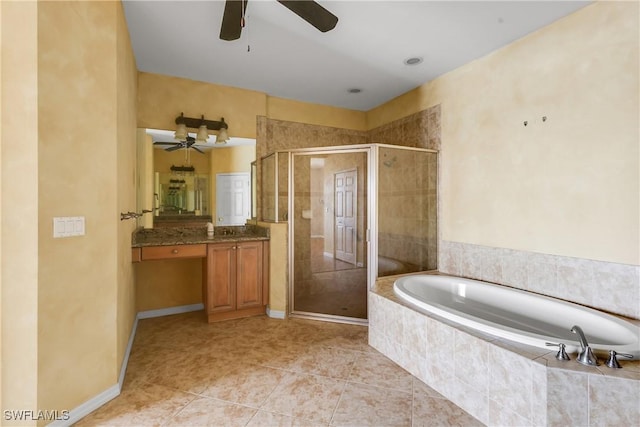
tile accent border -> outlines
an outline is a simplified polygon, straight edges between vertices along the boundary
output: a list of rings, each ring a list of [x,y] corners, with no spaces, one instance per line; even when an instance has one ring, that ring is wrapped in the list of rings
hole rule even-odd
[[[443,273],[509,286],[573,302],[612,313],[640,320],[640,266],[508,249],[442,240],[439,247],[439,257],[438,270]]]
[[[555,352],[512,343],[457,325],[444,319],[419,312],[396,298],[392,288],[394,279],[379,279],[369,295],[369,344],[409,372],[486,425],[550,426],[557,425],[640,425],[640,361],[625,362],[624,369],[614,370],[604,367],[584,367],[576,362],[560,362],[555,360]]]

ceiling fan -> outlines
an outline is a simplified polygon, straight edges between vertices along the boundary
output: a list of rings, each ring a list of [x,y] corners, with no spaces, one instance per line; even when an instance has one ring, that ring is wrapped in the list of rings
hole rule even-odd
[[[337,24],[338,18],[315,1],[311,0],[300,0],[294,1],[278,0],[279,3],[286,7],[320,31],[325,32],[332,30]],[[245,23],[245,16],[248,0],[226,0],[221,29],[219,37],[223,40],[230,41],[239,39]]]
[[[194,145],[196,141],[194,137],[190,136],[186,136],[186,140],[178,142],[162,142],[160,141],[152,143],[155,145],[168,145],[169,147],[164,149],[167,151],[175,151],[183,148],[188,149],[190,148],[195,150],[200,153],[204,154],[204,152]]]

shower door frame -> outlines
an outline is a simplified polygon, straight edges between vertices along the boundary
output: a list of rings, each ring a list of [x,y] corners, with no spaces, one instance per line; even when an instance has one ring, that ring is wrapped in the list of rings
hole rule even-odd
[[[295,221],[295,216],[291,214],[294,210],[295,189],[294,174],[294,157],[299,156],[306,156],[336,154],[363,153],[366,157],[367,172],[365,175],[367,179],[367,196],[365,204],[367,210],[366,214],[365,247],[367,263],[366,282],[367,296],[377,276],[377,264],[376,260],[377,254],[376,241],[370,237],[377,235],[377,221],[376,217],[377,201],[377,196],[374,191],[376,187],[377,171],[377,151],[374,144],[305,148],[288,150],[288,210],[290,214],[288,218],[288,297],[289,303],[287,309],[289,316],[353,324],[368,324],[368,312],[367,318],[363,319],[320,313],[295,311],[294,302],[295,267],[295,247],[294,243]]]

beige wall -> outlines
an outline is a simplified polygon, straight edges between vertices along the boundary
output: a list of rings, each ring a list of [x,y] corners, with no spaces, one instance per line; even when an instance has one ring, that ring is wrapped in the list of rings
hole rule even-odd
[[[600,2],[589,6],[500,50],[449,73],[369,112],[369,127],[442,103],[441,199],[440,222],[442,240],[447,240],[622,263],[639,264],[639,160],[638,53],[638,2]]]
[[[270,268],[269,281],[270,285],[269,298],[269,310],[287,313],[287,308],[288,296],[287,292],[288,270],[287,254],[288,240],[288,227],[287,223],[270,223],[258,222],[258,226],[270,228]]]
[[[366,130],[366,116],[364,112],[279,98],[260,92],[145,72],[139,72],[138,89],[138,127],[171,130],[175,129],[175,118],[182,112],[189,117],[199,117],[204,114],[206,119],[219,120],[222,116],[229,125],[229,135],[237,137],[256,138],[256,118],[261,115],[274,119],[357,130]]]
[[[143,311],[202,303],[202,259],[186,259],[184,260],[158,261],[147,261],[135,264],[136,286],[136,311]]]
[[[38,177],[38,114],[37,85],[38,81],[37,42],[37,4],[33,2],[0,2],[1,77],[0,174],[1,186],[0,197],[1,302],[0,311],[1,325],[0,346],[1,410],[22,409],[37,409],[38,367]]]
[[[222,116],[229,125],[228,131],[230,136],[250,138],[255,138],[256,130],[256,116],[266,114],[266,94],[259,92],[155,74],[140,72],[138,78],[139,89],[138,96],[138,127],[171,130],[175,129],[175,119],[182,111],[186,117],[198,117],[202,115],[211,120],[219,120]]]
[[[269,96],[267,100],[267,117],[278,120],[283,120],[302,123],[365,131],[367,125],[365,112],[302,102]]]
[[[133,278],[130,256],[130,234],[135,224],[120,223],[118,211],[135,207],[135,66],[120,2],[2,2],[2,174],[2,308],[3,326],[11,325],[11,330],[2,330],[2,409],[47,410],[72,409],[116,384],[133,320]],[[56,239],[52,238],[52,218],[58,216],[85,216],[85,236]]]
[[[154,167],[154,153],[153,142],[151,136],[147,134],[145,129],[138,128],[136,132],[136,194],[137,198],[136,207],[136,212],[140,212],[144,210],[150,210],[157,205],[154,194],[155,190]],[[138,226],[146,228],[153,228],[153,214],[149,213],[138,218]]]
[[[116,346],[117,251],[117,216],[115,210],[117,199],[116,139],[117,135],[115,45],[116,41],[115,8],[106,3],[45,3],[38,5],[39,99],[39,165],[39,377],[38,400],[42,408],[59,408],[74,407],[116,383]],[[52,216],[85,216],[86,236],[58,239],[52,238]],[[83,117],[69,127],[69,117]],[[99,20],[103,26],[96,28],[91,24]]]
[[[122,7],[119,4],[116,8],[116,60],[117,122],[117,207],[119,212],[135,211],[137,204],[137,177],[135,172],[137,165],[136,127],[137,69]],[[116,351],[117,359],[116,368],[121,367],[136,314],[135,305],[135,295],[134,268],[131,261],[131,234],[136,227],[136,220],[118,221],[117,285],[117,347]]]

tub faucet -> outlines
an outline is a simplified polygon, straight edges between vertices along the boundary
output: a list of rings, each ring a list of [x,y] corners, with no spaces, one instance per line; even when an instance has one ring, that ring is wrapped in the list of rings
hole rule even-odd
[[[596,357],[593,353],[590,347],[582,330],[578,325],[574,325],[570,331],[577,334],[579,338],[581,349],[578,354],[577,361],[582,364],[590,366],[598,366],[598,361]]]

